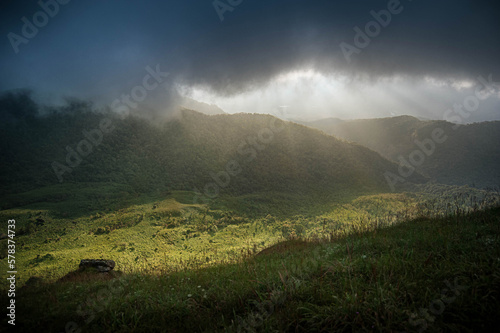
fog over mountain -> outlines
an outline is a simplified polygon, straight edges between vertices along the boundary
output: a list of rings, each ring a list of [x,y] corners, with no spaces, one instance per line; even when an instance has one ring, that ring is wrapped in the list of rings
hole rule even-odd
[[[485,87],[478,80],[479,76],[491,83],[500,81],[500,37],[499,6],[493,1],[364,1],[334,2],[323,0],[238,1],[166,2],[152,1],[49,1],[11,1],[3,4],[0,15],[2,39],[0,56],[1,90],[26,88],[34,90],[39,101],[60,102],[63,96],[73,96],[107,104],[131,94],[133,88],[141,85],[151,70],[165,74],[157,88],[152,81],[145,97],[135,90],[143,109],[159,109],[167,113],[173,104],[171,94],[178,91],[199,101],[217,105],[228,113],[243,112],[275,113],[277,109],[287,111],[286,117],[312,119],[329,117],[352,118],[370,118],[406,114],[433,119],[442,119],[446,110],[474,95],[476,88],[491,97],[481,101],[476,112],[462,122],[500,119],[498,83]]]

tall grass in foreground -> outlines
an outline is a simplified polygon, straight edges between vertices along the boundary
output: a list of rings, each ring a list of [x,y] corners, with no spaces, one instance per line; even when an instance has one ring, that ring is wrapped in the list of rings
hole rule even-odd
[[[18,295],[19,312],[18,323],[23,330],[62,332],[67,324],[76,325],[84,332],[275,332],[372,332],[436,332],[489,331],[500,323],[500,209],[496,202],[484,201],[465,209],[464,202],[470,198],[458,198],[454,206],[448,206],[448,211],[434,211],[438,201],[431,201],[408,212],[407,220],[391,220],[385,224],[381,218],[368,225],[359,224],[348,232],[325,225],[326,237],[313,234],[306,238],[290,232],[287,239],[255,255],[250,251],[244,252],[238,261],[194,269],[190,264],[175,272],[154,274],[145,266],[144,271],[119,274],[109,280],[96,280],[90,277],[49,284],[35,283],[24,288]]]

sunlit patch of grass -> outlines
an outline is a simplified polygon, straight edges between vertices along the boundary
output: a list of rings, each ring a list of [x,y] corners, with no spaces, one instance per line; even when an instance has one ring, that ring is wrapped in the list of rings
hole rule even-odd
[[[336,202],[296,214],[285,213],[248,215],[238,207],[243,203],[237,197],[230,209],[224,205],[226,198],[215,204],[194,205],[188,201],[193,192],[172,192],[167,195],[127,196],[128,204],[109,210],[103,208],[110,198],[95,199],[94,206],[86,213],[64,217],[50,205],[41,210],[43,203],[0,211],[2,217],[14,216],[21,229],[41,218],[44,222],[17,236],[18,285],[22,286],[31,277],[41,277],[44,283],[29,286],[20,293],[26,301],[35,295],[40,309],[50,308],[53,330],[62,330],[57,324],[75,317],[76,305],[114,283],[122,285],[105,306],[86,327],[91,330],[99,326],[109,331],[126,331],[132,324],[139,331],[171,329],[200,331],[205,323],[214,330],[235,331],[265,318],[262,328],[266,330],[349,330],[359,326],[369,330],[390,327],[397,330],[408,329],[407,316],[434,299],[442,288],[440,280],[457,276],[480,276],[475,292],[483,292],[498,277],[498,210],[482,214],[478,209],[484,206],[467,204],[468,198],[462,198],[447,210],[437,210],[444,205],[433,197],[428,200],[413,194],[384,194],[360,197],[348,202]],[[77,269],[80,258],[110,258],[117,262],[116,270],[126,273],[109,282],[81,279],[76,283],[53,283]],[[290,205],[304,205],[299,197],[287,196]],[[269,204],[265,196],[257,200],[263,212]],[[61,201],[58,209],[74,205]],[[0,240],[2,251],[6,252],[6,240]],[[271,301],[274,311],[263,311]],[[141,320],[146,314],[154,322]],[[442,318],[456,318],[447,312]],[[495,293],[485,298],[491,303]],[[77,314],[75,320],[86,320]],[[421,285],[428,287],[423,294]],[[431,211],[433,219],[425,216]],[[475,215],[464,215],[471,210]],[[473,313],[484,313],[477,309]]]
[[[458,226],[453,217],[433,218],[420,218],[377,230],[355,233],[328,241],[287,240],[257,254],[245,254],[244,260],[199,267],[187,262],[182,270],[159,273],[148,267],[116,277],[113,281],[86,280],[37,285],[24,289],[18,299],[23,311],[31,311],[33,317],[43,321],[43,329],[55,331],[62,329],[67,321],[76,321],[80,327],[90,331],[129,331],[132,326],[137,332],[156,331],[239,331],[243,330],[280,331],[417,331],[426,322],[429,331],[461,330],[467,327],[487,330],[495,325],[498,318],[492,314],[499,310],[496,295],[500,294],[500,242],[493,242],[485,248],[483,236],[499,236],[500,211],[498,208],[464,217]],[[433,301],[441,299],[441,291],[457,281],[462,287],[454,297],[453,302],[446,303],[444,310],[438,314],[429,310]],[[49,318],[40,314],[50,312]],[[27,327],[36,322],[27,321]]]
[[[18,266],[23,272],[18,283],[23,284],[30,276],[43,276],[49,280],[58,279],[74,269],[80,259],[109,257],[115,260],[119,267],[131,272],[147,268],[171,271],[187,267],[202,267],[219,263],[235,262],[247,254],[259,251],[284,239],[302,238],[311,239],[334,239],[355,233],[386,227],[421,214],[414,196],[403,194],[384,194],[360,197],[349,203],[334,203],[329,205],[329,210],[321,214],[273,215],[269,214],[252,218],[216,205],[212,207],[178,202],[175,197],[186,202],[193,192],[171,192],[166,198],[152,195],[131,198],[128,206],[111,211],[91,210],[85,215],[77,217],[61,217],[61,212],[48,209],[14,208],[0,212],[3,217],[14,216],[17,221]],[[36,262],[36,258],[42,257],[49,253],[56,257],[55,262]],[[81,193],[75,193],[75,197],[84,197],[92,192],[87,188],[83,188]],[[103,197],[94,204],[100,206],[109,199]],[[288,203],[301,206],[300,197],[294,197],[297,201]],[[44,225],[35,225],[37,218],[43,219]],[[0,241],[1,248],[6,252],[6,241]],[[264,197],[259,200],[264,206],[269,204]],[[64,207],[73,205],[63,201],[58,204]],[[294,196],[287,196],[281,199],[293,200]]]

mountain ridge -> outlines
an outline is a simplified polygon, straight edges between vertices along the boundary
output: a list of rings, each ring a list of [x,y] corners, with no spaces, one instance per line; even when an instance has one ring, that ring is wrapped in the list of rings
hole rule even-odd
[[[374,192],[389,191],[384,175],[385,171],[397,172],[397,165],[383,158],[379,154],[359,145],[344,142],[309,127],[281,120],[270,115],[250,114],[229,114],[206,115],[195,111],[184,109],[168,121],[154,124],[133,116],[119,116],[113,113],[100,113],[76,107],[72,112],[54,112],[12,125],[3,125],[1,152],[16,159],[16,164],[4,163],[0,165],[3,185],[24,189],[53,184],[58,180],[55,165],[61,170],[69,170],[61,175],[62,181],[79,182],[97,182],[108,181],[130,184],[140,192],[157,189],[193,190],[211,186],[234,193],[249,193],[268,190],[310,192],[318,191],[333,192],[341,191]],[[71,167],[67,162],[91,140],[88,135],[98,130],[104,121],[113,131],[103,135],[98,144],[90,148],[88,156],[81,155],[79,165]],[[217,178],[219,174],[227,178],[227,168],[230,161],[234,170],[229,180]],[[416,175],[408,181],[424,182],[426,178]]]
[[[417,171],[439,183],[454,185],[468,185],[482,187],[500,186],[500,151],[495,143],[500,142],[500,121],[493,121],[460,125],[440,120],[423,121],[411,116],[398,116],[396,117],[339,121],[317,121],[306,124],[319,129],[326,133],[351,142],[356,142],[378,152],[383,156],[397,163],[403,163],[402,158],[407,163],[413,153],[414,156],[424,154],[424,160],[420,165],[412,164]],[[437,130],[442,131],[444,142],[429,143],[433,138],[433,133]],[[423,143],[427,143],[427,151]]]

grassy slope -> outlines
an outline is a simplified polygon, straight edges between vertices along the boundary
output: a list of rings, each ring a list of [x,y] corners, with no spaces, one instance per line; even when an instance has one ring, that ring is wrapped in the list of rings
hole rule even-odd
[[[129,332],[176,331],[303,331],[419,331],[466,331],[470,329],[486,331],[499,322],[500,306],[498,300],[500,289],[500,210],[496,209],[445,218],[421,218],[384,228],[337,237],[327,242],[287,241],[237,263],[216,265],[198,269],[159,274],[147,271],[126,274],[111,281],[95,281],[63,282],[28,286],[18,293],[19,314],[18,321],[27,330],[62,331],[67,322],[72,321],[87,331]],[[444,297],[440,292],[448,288]]]
[[[207,205],[193,204],[194,192],[180,191],[139,195],[132,193],[126,185],[103,183],[80,184],[78,189],[72,184],[64,184],[35,190],[12,196],[10,204],[17,207],[0,211],[0,219],[16,219],[17,264],[19,268],[18,285],[22,286],[30,277],[37,276],[52,282],[78,267],[79,259],[109,257],[117,262],[117,269],[133,272],[146,268],[151,269],[171,270],[183,267],[193,268],[219,262],[233,262],[240,258],[243,251],[257,251],[275,243],[284,237],[314,237],[318,235],[361,227],[383,217],[393,220],[416,203],[415,198],[402,194],[373,195],[358,198],[346,196],[341,203],[336,197],[314,197],[281,193],[265,193],[240,196],[223,196]],[[7,238],[0,241],[0,262],[6,265]],[[6,286],[6,281],[0,281],[0,287]],[[39,219],[44,221],[43,225],[36,225]]]

